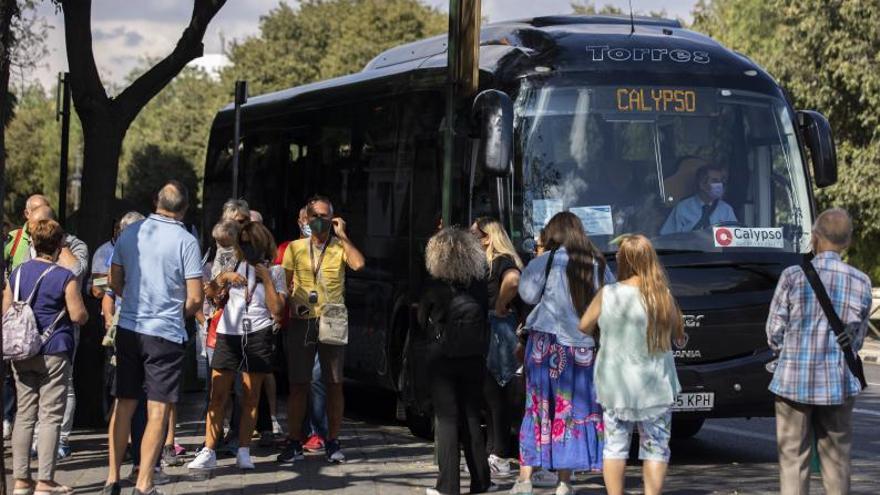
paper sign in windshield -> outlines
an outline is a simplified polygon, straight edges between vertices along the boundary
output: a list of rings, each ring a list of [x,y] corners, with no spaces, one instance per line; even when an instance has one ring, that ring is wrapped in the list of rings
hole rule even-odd
[[[613,225],[611,205],[602,205],[600,206],[594,206],[576,207],[570,208],[570,212],[579,217],[582,222],[587,235],[593,235],[597,236],[604,235],[613,235]]]
[[[743,247],[758,248],[784,248],[784,241],[782,228],[760,228],[738,227],[714,227],[714,242],[716,247],[729,248]]]
[[[532,218],[533,230],[536,234],[546,226],[547,222],[557,213],[563,211],[563,201],[560,199],[536,199],[532,201]]]

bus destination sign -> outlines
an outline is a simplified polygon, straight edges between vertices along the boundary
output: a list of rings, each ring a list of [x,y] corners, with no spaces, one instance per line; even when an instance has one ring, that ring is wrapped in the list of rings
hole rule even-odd
[[[597,89],[595,93],[594,104],[598,110],[608,112],[632,114],[663,114],[706,115],[714,113],[716,104],[714,91],[710,89],[667,87],[606,87]]]

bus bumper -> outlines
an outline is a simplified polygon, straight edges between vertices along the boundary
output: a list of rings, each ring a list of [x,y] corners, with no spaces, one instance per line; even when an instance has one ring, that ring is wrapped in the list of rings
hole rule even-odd
[[[766,368],[767,363],[773,360],[773,354],[768,348],[748,356],[708,364],[677,364],[678,377],[682,388],[682,393],[703,392],[710,392],[714,394],[714,404],[710,410],[678,410],[675,414],[683,419],[694,418],[768,417],[774,415],[774,395],[767,389],[773,376]]]

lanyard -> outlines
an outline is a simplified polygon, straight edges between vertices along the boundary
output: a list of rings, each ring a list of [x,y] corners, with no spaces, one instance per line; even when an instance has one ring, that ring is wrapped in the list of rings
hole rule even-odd
[[[314,246],[313,242],[309,239],[309,249],[311,266],[315,283],[317,283],[319,277],[320,271],[321,266],[328,246],[330,242],[329,238],[324,244],[321,250],[321,252],[316,265],[314,255]]]
[[[245,291],[245,315],[247,315],[249,309],[249,305],[252,300],[257,287],[256,286],[256,279],[255,282],[254,288],[252,291],[250,288],[250,278],[249,280],[250,272],[250,265],[247,263],[245,263],[245,278],[246,282]]]

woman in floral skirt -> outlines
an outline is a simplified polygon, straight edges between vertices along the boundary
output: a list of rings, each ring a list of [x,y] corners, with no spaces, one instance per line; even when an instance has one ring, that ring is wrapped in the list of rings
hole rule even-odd
[[[579,319],[602,284],[613,279],[602,256],[585,234],[580,219],[570,212],[562,212],[555,215],[545,228],[545,253],[532,261],[522,273],[519,288],[519,295],[526,303],[536,305],[526,322],[529,334],[525,355],[526,385],[526,407],[520,432],[520,474],[510,494],[527,495],[532,493],[531,475],[534,468],[558,470],[559,480],[556,495],[568,495],[574,493],[570,483],[572,470],[600,471],[602,467],[602,413],[593,389],[593,365],[595,357],[595,343],[592,337],[578,331]]]

